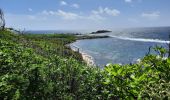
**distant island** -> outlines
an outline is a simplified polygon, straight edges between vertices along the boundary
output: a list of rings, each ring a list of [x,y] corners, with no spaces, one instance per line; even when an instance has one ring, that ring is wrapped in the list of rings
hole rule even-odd
[[[90,33],[92,34],[96,34],[103,33],[111,32],[113,31],[105,30],[99,30],[95,32]]]
[[[110,36],[105,35],[101,36],[89,35],[79,35],[78,37],[77,35],[77,40],[90,39],[105,38],[110,38]]]

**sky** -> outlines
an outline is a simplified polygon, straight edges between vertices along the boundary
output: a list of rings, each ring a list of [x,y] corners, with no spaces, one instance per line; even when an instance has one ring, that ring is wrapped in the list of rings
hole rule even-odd
[[[139,27],[153,27],[166,26],[170,26],[170,12],[169,14],[170,7],[170,0],[0,0],[0,8],[4,11],[6,23],[7,27],[12,27],[17,29],[36,30],[87,30],[108,29],[124,28]]]

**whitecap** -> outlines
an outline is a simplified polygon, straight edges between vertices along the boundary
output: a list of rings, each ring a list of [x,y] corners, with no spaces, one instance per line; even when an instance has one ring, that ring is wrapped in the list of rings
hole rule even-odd
[[[161,43],[170,43],[170,41],[163,40],[155,39],[151,39],[137,38],[131,38],[127,37],[115,36],[109,36],[111,37],[124,40],[137,41],[144,42],[148,42]]]

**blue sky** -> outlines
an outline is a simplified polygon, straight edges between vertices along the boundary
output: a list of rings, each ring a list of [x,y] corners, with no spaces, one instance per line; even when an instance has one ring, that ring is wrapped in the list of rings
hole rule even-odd
[[[84,30],[105,29],[128,28],[131,27],[143,27],[166,26],[170,26],[170,12],[169,14],[170,6],[170,0],[0,0],[0,6],[4,11],[5,15],[6,23],[8,27],[13,27],[18,29],[22,29],[24,28],[28,30]]]

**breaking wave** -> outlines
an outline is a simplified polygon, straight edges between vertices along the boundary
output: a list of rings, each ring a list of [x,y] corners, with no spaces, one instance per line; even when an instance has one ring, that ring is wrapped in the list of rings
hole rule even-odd
[[[151,39],[137,38],[131,38],[127,37],[115,36],[109,36],[111,37],[124,40],[137,41],[143,42],[147,42],[160,43],[170,43],[170,41],[163,40],[155,39]]]

